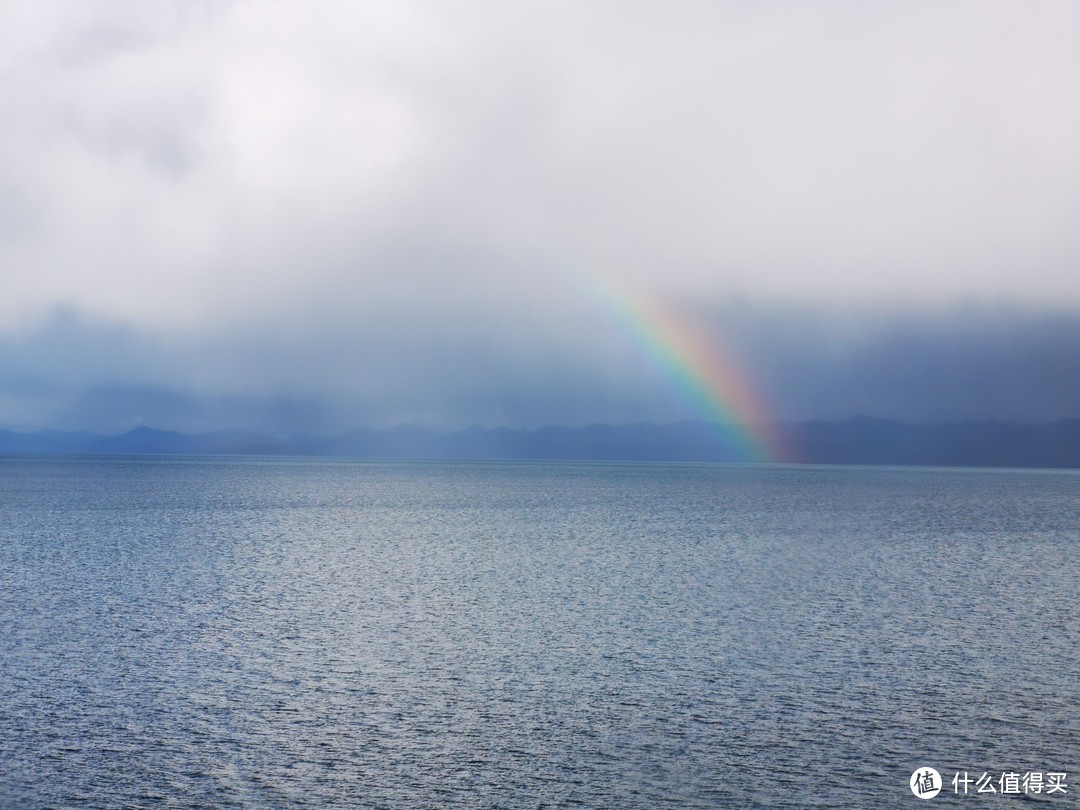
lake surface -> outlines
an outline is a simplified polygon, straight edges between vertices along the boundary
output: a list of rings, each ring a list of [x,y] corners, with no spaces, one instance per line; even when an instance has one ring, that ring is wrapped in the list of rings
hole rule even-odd
[[[1047,807],[1072,805],[1080,793],[1080,474],[1075,472],[643,464],[385,463],[290,459],[8,459],[0,459],[0,808],[166,807],[865,807],[920,806],[907,785],[914,768],[931,765],[949,780],[955,772],[1067,771],[1068,794],[1029,796]],[[983,806],[989,796],[953,796],[951,785],[930,803]]]

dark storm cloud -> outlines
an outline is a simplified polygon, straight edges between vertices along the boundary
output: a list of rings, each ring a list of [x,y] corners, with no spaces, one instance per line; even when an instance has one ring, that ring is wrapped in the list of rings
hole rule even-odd
[[[553,328],[545,338],[533,333],[535,322],[516,332],[502,324],[487,325],[479,318],[423,324],[424,339],[410,340],[410,322],[328,324],[325,332],[266,334],[168,345],[128,329],[82,320],[68,311],[27,337],[0,340],[0,421],[24,429],[46,426],[116,432],[140,425],[194,431],[239,427],[286,433],[336,433],[362,426],[389,426],[409,422],[456,429],[470,424],[530,426],[603,422],[669,421],[707,416],[679,395],[679,386],[621,331],[608,322],[568,319],[562,327],[574,330],[575,342]],[[946,308],[907,313],[750,307],[743,302],[714,307],[686,307],[686,316],[737,358],[779,420],[840,419],[856,413],[919,422],[989,419],[1044,421],[1074,416],[1080,396],[1080,315],[1018,308]]]
[[[521,308],[511,312],[488,301],[465,302],[447,292],[447,306],[404,319],[396,312],[328,313],[321,323],[283,322],[277,330],[216,332],[169,340],[63,311],[32,330],[0,338],[0,422],[18,427],[56,426],[114,432],[141,424],[184,430],[248,427],[276,431],[321,433],[410,422],[442,427],[460,427],[471,423],[532,425],[603,418],[626,421],[645,416],[661,418],[668,402],[655,372],[633,375],[643,362],[612,333],[584,334],[582,317],[565,310],[557,323]],[[628,378],[647,385],[639,390],[623,384]]]
[[[1080,315],[1070,310],[1052,312],[1003,304],[992,306],[965,305],[901,311],[880,307],[854,310],[777,307],[765,310],[749,308],[745,303],[701,316],[712,321],[714,338],[735,347],[747,368],[752,369],[766,399],[774,405],[778,419],[838,419],[860,414],[918,422],[962,421],[968,419],[1043,421],[1076,416],[1080,394]]]

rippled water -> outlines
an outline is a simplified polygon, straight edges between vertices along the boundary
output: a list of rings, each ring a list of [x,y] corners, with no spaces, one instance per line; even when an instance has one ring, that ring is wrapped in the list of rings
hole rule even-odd
[[[1079,474],[1052,472],[605,464],[449,464],[144,458],[0,460],[0,807],[605,807],[886,806],[916,803],[907,782],[914,767],[930,764],[940,771],[1080,770]],[[934,802],[980,802],[943,793]]]

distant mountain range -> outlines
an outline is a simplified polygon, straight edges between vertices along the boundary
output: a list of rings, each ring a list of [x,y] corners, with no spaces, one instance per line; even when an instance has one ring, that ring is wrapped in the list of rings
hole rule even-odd
[[[61,431],[16,432],[0,429],[0,454],[31,454],[292,455],[403,459],[610,460],[669,461],[740,461],[743,457],[739,447],[718,427],[696,421],[671,424],[594,425],[585,427],[548,427],[531,430],[471,428],[449,434],[411,425],[385,430],[359,430],[332,437],[268,435],[244,430],[191,434],[141,427],[117,436]],[[920,425],[863,417],[834,422],[813,421],[779,426],[793,457],[804,463],[1080,468],[1080,420],[1072,419],[1043,424],[989,421]]]

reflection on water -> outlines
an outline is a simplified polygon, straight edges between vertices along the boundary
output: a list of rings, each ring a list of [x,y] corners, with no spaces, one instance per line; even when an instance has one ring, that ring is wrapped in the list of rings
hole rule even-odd
[[[0,807],[232,807],[605,806],[885,806],[909,802],[908,777],[917,765],[942,771],[1075,770],[1080,766],[1080,621],[1077,595],[1080,476],[1075,473],[609,464],[425,464],[296,460],[6,459],[0,467]]]

